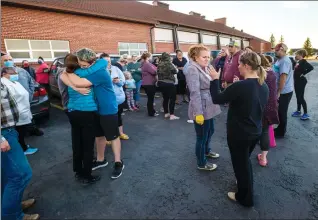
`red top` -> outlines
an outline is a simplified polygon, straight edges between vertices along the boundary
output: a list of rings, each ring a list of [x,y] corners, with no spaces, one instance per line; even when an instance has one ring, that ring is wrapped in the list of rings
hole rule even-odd
[[[36,72],[36,82],[40,83],[41,84],[49,84],[49,68],[47,64],[46,63],[42,63],[39,67]]]
[[[233,79],[235,75],[236,76],[241,80],[245,79],[241,76],[238,68],[239,64],[239,60],[240,56],[242,53],[242,51],[239,51],[237,52],[231,56],[232,55],[227,56],[225,61],[222,78],[222,81],[224,81],[228,83],[233,83]]]

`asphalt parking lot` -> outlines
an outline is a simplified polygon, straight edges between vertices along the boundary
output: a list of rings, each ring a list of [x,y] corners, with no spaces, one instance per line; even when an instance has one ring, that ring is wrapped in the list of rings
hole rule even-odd
[[[219,153],[222,157],[211,161],[218,163],[218,169],[213,172],[198,171],[196,167],[194,126],[187,123],[187,105],[183,105],[176,110],[176,114],[182,118],[178,121],[163,120],[163,114],[156,118],[150,118],[146,116],[146,108],[138,112],[128,112],[124,117],[124,131],[130,136],[130,140],[122,142],[122,151],[125,168],[121,177],[116,180],[110,180],[111,166],[95,171],[103,176],[101,181],[92,186],[84,187],[75,181],[72,167],[70,125],[64,112],[52,107],[50,121],[41,121],[39,125],[46,133],[41,137],[28,137],[27,142],[33,146],[39,148],[39,153],[27,156],[33,169],[33,178],[25,193],[25,198],[35,197],[38,201],[27,213],[39,213],[43,219],[199,219],[267,219],[271,218],[280,219],[310,219],[318,218],[318,76],[318,63],[314,63],[316,69],[308,76],[306,97],[312,119],[308,121],[290,117],[288,123],[288,133],[286,138],[282,140],[277,140],[277,147],[271,150],[268,155],[269,165],[266,169],[259,166],[256,159],[256,155],[259,151],[258,146],[251,157],[254,171],[255,207],[248,209],[240,206],[228,200],[226,193],[235,189],[235,179],[226,142],[225,123],[227,109],[222,107],[223,113],[215,119],[215,133],[212,139],[212,149]],[[296,109],[295,94],[289,109],[290,113]],[[113,161],[111,150],[107,149],[107,160]],[[161,99],[156,99],[157,109]]]

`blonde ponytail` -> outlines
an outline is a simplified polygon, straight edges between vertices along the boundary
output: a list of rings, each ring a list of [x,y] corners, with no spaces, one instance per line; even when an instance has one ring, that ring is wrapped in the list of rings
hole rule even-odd
[[[260,85],[264,85],[262,84],[264,83],[267,76],[267,73],[265,69],[261,66],[259,68],[259,75],[258,73],[259,77],[258,81]]]

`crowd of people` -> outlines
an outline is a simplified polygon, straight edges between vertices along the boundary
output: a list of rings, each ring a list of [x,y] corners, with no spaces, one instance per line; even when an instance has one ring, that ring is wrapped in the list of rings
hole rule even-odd
[[[64,110],[70,122],[75,180],[84,185],[89,185],[100,180],[100,175],[93,175],[92,171],[107,166],[108,162],[104,156],[107,144],[111,146],[114,158],[114,164],[111,178],[116,179],[121,176],[125,167],[121,154],[121,141],[130,139],[124,132],[122,116],[125,110],[140,111],[140,88],[144,89],[147,96],[147,113],[151,118],[161,115],[155,109],[154,96],[159,90],[162,94],[162,110],[164,117],[173,121],[181,118],[175,115],[175,104],[188,103],[188,122],[193,123],[196,135],[195,153],[197,158],[197,166],[198,170],[213,171],[218,165],[209,162],[208,158],[217,158],[221,156],[211,148],[211,142],[215,128],[214,123],[215,117],[221,113],[221,105],[228,106],[226,134],[237,185],[237,192],[229,192],[228,197],[244,206],[250,207],[254,205],[253,194],[253,175],[250,156],[258,142],[261,152],[257,156],[259,165],[265,167],[268,163],[267,155],[271,144],[276,138],[285,138],[287,123],[287,114],[290,101],[295,88],[298,109],[291,115],[305,120],[309,118],[304,93],[307,82],[305,75],[314,68],[304,59],[307,54],[305,50],[296,51],[296,63],[295,68],[286,54],[288,48],[282,42],[275,47],[277,61],[272,57],[254,53],[252,47],[248,47],[243,50],[232,40],[226,49],[222,49],[217,58],[211,61],[209,49],[203,45],[194,45],[189,49],[187,60],[180,49],[176,51],[177,57],[172,59],[168,53],[163,53],[159,59],[151,61],[151,54],[145,51],[140,58],[134,54],[129,62],[129,56],[122,56],[118,62],[112,64],[110,56],[105,52],[98,56],[92,49],[84,48],[66,55],[63,68],[58,69],[57,80]],[[48,66],[40,56],[38,62],[40,66],[36,72],[27,61],[22,61],[22,68],[15,66],[11,56],[3,54],[1,76],[1,124],[2,218],[7,219],[38,219],[40,215],[25,215],[23,210],[33,205],[36,200],[30,199],[22,202],[23,193],[32,176],[32,170],[25,155],[30,147],[24,141],[25,134],[31,126],[37,133],[44,134],[34,125],[30,108],[35,80],[49,91]],[[94,148],[96,144],[96,156],[94,159]],[[303,106],[304,114],[300,114]],[[279,125],[275,130],[273,125]]]

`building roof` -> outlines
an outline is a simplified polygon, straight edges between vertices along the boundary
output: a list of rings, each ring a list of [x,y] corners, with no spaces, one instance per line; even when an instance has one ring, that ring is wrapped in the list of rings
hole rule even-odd
[[[156,24],[163,23],[176,24],[181,26],[199,29],[223,34],[250,39],[255,39],[264,42],[266,41],[256,37],[232,28],[222,24],[196,17],[192,15],[188,15],[164,8],[135,1],[124,1],[118,0],[114,1],[102,0],[1,0],[2,5],[8,5],[26,7],[26,6],[39,9],[43,9],[71,13],[81,14],[89,16],[95,16],[136,22],[150,24]]]

